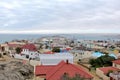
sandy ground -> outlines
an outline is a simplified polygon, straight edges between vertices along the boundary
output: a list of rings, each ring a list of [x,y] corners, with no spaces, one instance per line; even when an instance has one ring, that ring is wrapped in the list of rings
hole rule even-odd
[[[36,77],[34,77],[33,80],[44,80],[44,78]]]
[[[14,61],[12,60],[17,61],[21,61],[16,59],[15,59],[11,57],[5,55],[5,56],[2,57],[4,58],[0,58],[0,62],[5,62]]]
[[[40,53],[43,53],[51,50],[47,49],[40,49],[40,51],[39,49]]]

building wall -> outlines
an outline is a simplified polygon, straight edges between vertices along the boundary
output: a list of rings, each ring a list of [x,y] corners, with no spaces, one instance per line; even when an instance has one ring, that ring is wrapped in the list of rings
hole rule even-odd
[[[113,63],[113,67],[119,68],[120,70],[120,65],[118,64]]]
[[[96,74],[101,78],[104,80],[110,80],[110,78],[105,75],[98,67],[96,70]]]
[[[73,63],[73,59],[71,58],[55,58],[51,59],[47,58],[49,59],[45,58],[47,59],[41,59],[40,57],[40,63],[44,65],[56,65],[63,60],[66,61],[67,60],[71,63]]]
[[[23,49],[21,53],[22,54],[29,55],[29,58],[35,58],[40,56],[37,54],[40,54],[36,51],[30,51],[27,49]]]
[[[73,63],[73,56],[72,55],[69,55],[69,53],[62,53],[61,55],[60,53],[56,53],[56,54],[40,54],[40,63],[42,63],[43,65],[56,65],[63,60],[66,62],[67,59],[69,61],[69,63]],[[68,55],[67,55],[68,54]]]
[[[85,51],[78,53],[79,52],[75,53],[74,54],[74,61],[78,61],[79,59],[90,58],[92,56],[92,52],[90,51]]]
[[[1,48],[4,47],[4,51],[9,51],[9,48],[7,44],[1,44]]]
[[[25,45],[27,43],[21,42],[9,42],[9,44],[14,44]]]
[[[27,55],[29,55],[29,50],[27,49],[23,49],[21,53]]]

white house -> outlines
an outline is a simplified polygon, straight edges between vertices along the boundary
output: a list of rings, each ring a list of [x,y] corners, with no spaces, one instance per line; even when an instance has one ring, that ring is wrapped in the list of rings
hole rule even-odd
[[[45,65],[56,65],[63,60],[65,60],[63,61],[69,60],[70,63],[73,63],[73,55],[69,53],[56,53],[54,54],[40,54],[40,64]]]
[[[34,44],[27,44],[23,46],[22,49],[21,55],[23,55],[27,58],[31,58],[34,59],[38,57],[39,57],[39,53],[38,53],[36,48]]]

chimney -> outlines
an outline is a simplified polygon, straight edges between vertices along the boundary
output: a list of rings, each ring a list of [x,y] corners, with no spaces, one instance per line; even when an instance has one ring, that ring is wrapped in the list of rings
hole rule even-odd
[[[66,64],[70,63],[69,62],[68,58],[66,61]]]

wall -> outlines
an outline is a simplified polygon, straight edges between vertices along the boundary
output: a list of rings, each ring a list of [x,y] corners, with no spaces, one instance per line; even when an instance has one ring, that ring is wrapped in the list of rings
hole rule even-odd
[[[101,78],[104,80],[110,80],[110,78],[105,75],[104,74],[98,67],[96,70],[96,74]]]
[[[119,68],[120,70],[120,65],[118,64],[113,63],[113,67]]]
[[[90,51],[82,51],[84,52],[76,53],[74,55],[74,61],[78,61],[79,59],[90,58],[92,56],[92,52]]]
[[[57,53],[55,54],[40,54],[40,63],[42,63],[44,65],[56,65],[63,60],[65,60],[63,61],[69,60],[70,63],[73,63],[73,55],[72,55],[68,53]]]

